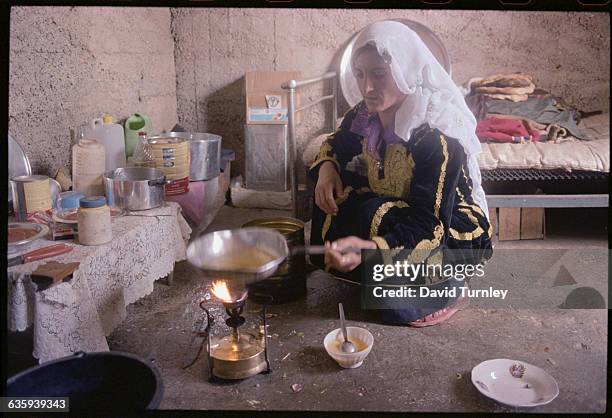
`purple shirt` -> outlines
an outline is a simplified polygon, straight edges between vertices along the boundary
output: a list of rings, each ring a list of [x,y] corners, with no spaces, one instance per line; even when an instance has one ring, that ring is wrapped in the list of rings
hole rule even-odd
[[[363,137],[366,138],[367,150],[376,160],[381,160],[380,152],[383,141],[386,147],[392,144],[399,143],[403,141],[400,137],[395,134],[394,129],[395,124],[393,119],[389,125],[384,129],[377,113],[368,113],[366,106],[361,106],[351,124],[350,131]]]

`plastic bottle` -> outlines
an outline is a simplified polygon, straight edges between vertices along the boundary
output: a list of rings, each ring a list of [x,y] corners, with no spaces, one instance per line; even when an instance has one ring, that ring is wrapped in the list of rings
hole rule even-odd
[[[125,120],[125,150],[128,157],[132,156],[139,138],[138,136],[139,132],[145,132],[149,137],[152,133],[152,127],[150,119],[146,116],[139,113],[135,113]]]
[[[105,147],[92,139],[80,139],[78,143],[72,148],[72,162],[73,166],[72,171],[73,190],[88,195],[104,195],[103,175],[105,170]]]
[[[106,155],[105,160],[105,170],[107,171],[126,166],[126,159],[125,146],[124,131],[122,126],[113,122],[113,117],[109,115],[104,115],[103,119],[94,119],[88,124],[82,127],[82,135],[88,139],[94,139],[104,146]]]
[[[148,142],[146,132],[142,131],[139,134],[139,139],[133,154],[132,159],[134,166],[139,167],[155,167],[155,159],[153,155],[151,147]]]

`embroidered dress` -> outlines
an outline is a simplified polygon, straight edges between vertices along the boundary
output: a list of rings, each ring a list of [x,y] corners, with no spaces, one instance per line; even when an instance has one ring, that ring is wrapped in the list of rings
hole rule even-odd
[[[385,137],[382,130],[362,121],[369,117],[364,103],[360,102],[346,114],[339,129],[322,144],[318,157],[310,168],[309,175],[316,184],[320,165],[325,161],[331,161],[339,172],[344,189],[344,197],[335,199],[339,210],[337,215],[327,215],[314,204],[310,243],[315,245],[352,235],[375,242],[380,249],[410,249],[431,250],[432,254],[443,249],[462,250],[461,254],[471,262],[478,262],[491,256],[492,229],[483,211],[472,199],[471,181],[464,150],[458,141],[424,124],[413,131],[409,141],[396,141],[391,137]],[[408,320],[413,320],[432,312],[425,310],[410,313]],[[311,256],[311,261],[324,269],[323,256]],[[359,270],[355,270],[349,277],[359,281]],[[376,139],[363,136],[374,133],[380,136]],[[378,148],[378,155],[371,152]],[[372,147],[374,141],[378,146]]]
[[[405,25],[396,21],[378,21],[364,28],[355,39],[351,61],[355,66],[355,59],[367,49],[375,51],[388,68],[397,89],[404,96],[397,104],[393,122],[384,130],[377,116],[368,114],[365,102],[360,102],[346,114],[338,131],[329,137],[322,146],[318,158],[311,167],[310,176],[316,183],[321,162],[332,161],[339,173],[344,189],[344,195],[335,199],[339,210],[335,216],[325,214],[315,204],[312,221],[311,244],[319,244],[352,235],[374,241],[381,251],[385,263],[408,257],[414,263],[425,260],[428,264],[476,263],[491,256],[491,228],[488,221],[488,209],[477,159],[482,147],[475,133],[477,122],[456,85],[417,34]],[[377,84],[375,76],[354,69],[347,73],[346,88],[363,96],[365,91],[384,98],[389,84]],[[412,305],[407,309],[384,311],[389,322],[404,323],[420,319],[452,302],[449,298],[441,298],[440,307],[427,309]],[[439,288],[458,284],[458,280],[426,275],[419,285]],[[323,268],[323,257],[312,256],[311,260]],[[361,266],[351,274],[358,278]],[[388,83],[388,74],[379,80]],[[450,253],[442,249],[461,250]]]

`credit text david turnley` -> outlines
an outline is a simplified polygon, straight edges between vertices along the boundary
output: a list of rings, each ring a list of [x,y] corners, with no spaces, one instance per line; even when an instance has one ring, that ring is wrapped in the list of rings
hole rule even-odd
[[[449,264],[445,265],[437,264],[416,264],[405,261],[398,261],[394,264],[374,264],[372,272],[372,281],[381,282],[387,278],[405,278],[411,282],[415,281],[417,277],[428,276],[435,276],[462,281],[468,278],[484,276],[484,266],[480,264]],[[431,289],[425,286],[403,286],[397,287],[396,285],[390,289],[375,285],[372,290],[375,298],[397,297],[401,298],[420,297],[469,297],[498,298],[505,299],[508,293],[508,289],[495,289],[491,286],[487,289],[470,289],[467,285],[463,286],[440,289]]]

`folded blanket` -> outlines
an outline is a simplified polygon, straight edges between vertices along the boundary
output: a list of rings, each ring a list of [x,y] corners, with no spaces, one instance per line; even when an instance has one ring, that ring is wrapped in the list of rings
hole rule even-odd
[[[540,140],[540,135],[538,131],[530,128],[526,122],[518,119],[511,119],[491,117],[477,123],[476,133],[480,140],[484,142],[490,141],[495,142],[522,143]]]
[[[546,125],[552,124],[560,126],[564,128],[573,136],[582,139],[589,139],[581,130],[577,125],[577,118],[576,111],[567,108],[559,103],[558,99],[551,95],[546,95],[542,96],[532,96],[523,102],[514,103],[507,100],[487,100],[486,106],[488,114],[495,114],[514,115],[524,117]]]

